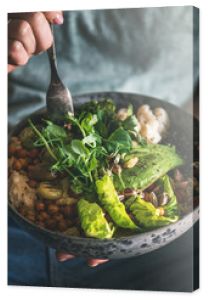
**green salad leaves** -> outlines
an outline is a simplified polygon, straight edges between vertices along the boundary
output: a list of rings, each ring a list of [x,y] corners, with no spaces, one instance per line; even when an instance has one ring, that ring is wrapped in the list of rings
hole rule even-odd
[[[183,164],[183,160],[176,152],[174,146],[158,144],[154,145],[148,144],[144,138],[139,135],[138,121],[133,112],[133,105],[128,105],[126,118],[121,120],[117,116],[115,103],[110,99],[102,101],[92,101],[79,107],[75,116],[69,113],[65,115],[63,124],[56,124],[49,120],[43,120],[37,125],[30,119],[29,124],[36,137],[32,146],[41,148],[43,156],[48,158],[48,163],[51,172],[67,176],[71,190],[81,198],[78,202],[78,210],[82,229],[87,237],[104,238],[111,238],[117,227],[130,230],[140,231],[140,227],[146,230],[169,224],[178,220],[177,200],[167,173],[172,169]],[[163,207],[165,214],[161,215],[157,207],[139,197],[127,199],[128,210],[120,200],[117,194],[124,193],[124,189],[132,189],[138,192],[146,189],[156,182],[163,186],[164,192],[168,194],[169,202]],[[133,157],[135,164],[130,168],[128,163]]]

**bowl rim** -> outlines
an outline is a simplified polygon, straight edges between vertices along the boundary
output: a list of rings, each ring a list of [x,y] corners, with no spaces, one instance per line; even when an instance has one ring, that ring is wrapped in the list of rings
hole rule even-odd
[[[49,234],[60,238],[79,241],[85,240],[90,242],[95,241],[98,243],[103,244],[107,242],[112,241],[121,242],[127,239],[138,239],[138,237],[143,237],[147,235],[157,235],[160,231],[164,231],[166,229],[170,229],[174,228],[177,223],[181,221],[182,222],[187,219],[191,217],[193,218],[192,227],[199,218],[199,205],[192,210],[192,211],[185,215],[177,221],[168,225],[163,226],[155,229],[149,230],[145,232],[140,232],[125,236],[121,237],[114,237],[107,239],[99,239],[91,237],[70,236],[65,234],[61,232],[53,231],[47,229],[39,226],[29,220],[22,215],[15,209],[11,203],[9,195],[8,197],[8,207],[10,211],[33,229],[44,232],[44,233]],[[176,105],[170,102],[165,101],[161,99],[147,95],[140,94],[128,92],[106,91],[101,91],[97,92],[93,92],[78,94],[73,95],[73,98],[90,97],[102,97],[100,96],[106,97],[106,95],[110,97],[114,94],[119,95],[124,95],[128,96],[141,97],[148,100],[155,100],[164,103],[169,106],[172,106],[173,108],[181,111],[189,117],[193,118],[193,121],[199,122],[199,120]],[[46,111],[46,106],[43,105],[32,113],[27,115],[14,125],[12,129],[8,135],[8,145],[10,140],[14,133],[20,125],[25,123],[30,116],[32,118],[37,117],[42,114]],[[195,222],[194,220],[194,215],[197,215]],[[9,190],[9,184],[8,186],[8,192]]]

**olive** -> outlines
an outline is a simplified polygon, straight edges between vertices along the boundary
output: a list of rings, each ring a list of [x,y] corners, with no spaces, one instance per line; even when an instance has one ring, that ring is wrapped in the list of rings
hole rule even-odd
[[[63,193],[61,188],[48,182],[41,182],[38,187],[37,190],[37,192],[39,195],[41,197],[48,200],[56,200],[60,198],[61,198],[62,194]]]

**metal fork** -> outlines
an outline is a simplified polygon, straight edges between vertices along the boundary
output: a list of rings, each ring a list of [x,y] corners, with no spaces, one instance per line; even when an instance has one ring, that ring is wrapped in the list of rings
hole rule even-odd
[[[64,85],[59,76],[57,69],[56,49],[55,46],[55,38],[53,29],[53,25],[51,25],[51,27],[53,38],[53,43],[51,47],[47,50],[48,57],[50,62],[51,72],[51,81],[48,89],[47,92],[46,100],[47,110],[50,118],[55,121],[59,121],[63,119],[64,114],[68,112],[74,114],[74,110],[73,101],[71,94],[68,88]]]

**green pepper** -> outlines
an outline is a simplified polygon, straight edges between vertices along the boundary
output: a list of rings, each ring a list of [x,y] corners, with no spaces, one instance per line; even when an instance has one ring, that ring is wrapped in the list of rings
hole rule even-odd
[[[81,226],[87,237],[92,237],[101,239],[110,238],[111,238],[114,232],[114,227],[112,227],[110,223],[108,223],[104,216],[104,214],[101,208],[98,204],[94,203],[90,203],[84,199],[80,199],[78,203],[78,211],[81,223]]]
[[[148,187],[165,174],[169,171],[177,166],[182,165],[183,161],[179,155],[175,152],[175,148],[170,146],[157,144],[158,145],[149,145],[140,146],[133,150],[130,154],[126,155],[124,160],[127,161],[134,157],[138,157],[138,162],[133,168],[124,169],[120,175],[123,181],[126,188],[129,188],[143,190]],[[117,191],[122,191],[123,187],[121,186],[119,176],[115,174],[113,179],[115,187]]]
[[[130,210],[131,212],[134,216],[137,221],[138,221],[142,228],[147,229],[152,229],[170,224],[176,222],[179,218],[177,204],[177,200],[171,185],[168,175],[164,175],[160,180],[163,184],[164,190],[168,195],[169,199],[169,202],[165,205],[161,207],[156,208],[153,204],[144,200],[139,196],[133,201],[129,202]],[[161,216],[161,212],[162,210],[163,214]]]
[[[109,176],[108,175],[104,175],[101,180],[97,180],[96,183],[97,191],[99,198],[99,200],[101,204],[108,213],[117,226],[124,228],[133,229],[139,229],[131,219],[127,213],[124,205],[119,199],[113,184],[113,182]]]

